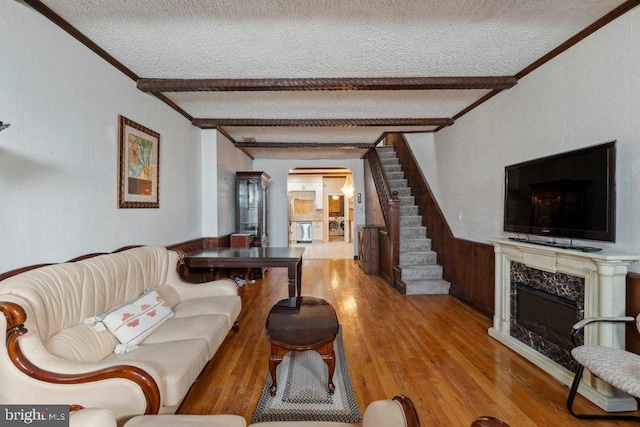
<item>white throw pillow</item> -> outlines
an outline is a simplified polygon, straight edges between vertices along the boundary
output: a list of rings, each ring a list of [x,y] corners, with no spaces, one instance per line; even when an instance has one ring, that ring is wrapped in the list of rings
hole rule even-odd
[[[99,316],[96,320],[104,324],[113,334],[122,345],[116,347],[115,352],[118,353],[131,350],[140,342],[149,335],[165,321],[174,316],[174,312],[156,290],[149,288],[140,296],[110,311]]]

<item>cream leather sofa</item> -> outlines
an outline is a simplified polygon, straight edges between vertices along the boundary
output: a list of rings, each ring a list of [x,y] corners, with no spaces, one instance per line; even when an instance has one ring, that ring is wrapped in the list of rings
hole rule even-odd
[[[358,426],[367,427],[421,427],[414,405],[409,398],[402,396],[397,396],[392,399],[374,401],[368,405],[363,416],[363,424],[313,421],[294,421],[266,422],[250,424],[249,427],[354,427]],[[243,417],[233,415],[146,415],[132,418],[123,427],[246,427],[247,425]],[[116,427],[115,417],[109,410],[89,408],[71,413],[70,419],[70,427]]]
[[[176,272],[183,254],[163,247],[137,247],[115,253],[87,257],[79,261],[38,267],[0,281],[0,330],[7,334],[0,348],[0,404],[64,404],[108,408],[116,419],[122,421],[141,414],[174,413],[203,368],[212,357],[231,329],[237,329],[236,321],[241,309],[241,301],[235,283],[228,279],[199,284],[184,283]],[[100,332],[85,321],[106,312],[141,295],[148,288],[155,289],[175,314],[159,326],[133,350],[122,354],[115,354],[116,338],[108,331]]]

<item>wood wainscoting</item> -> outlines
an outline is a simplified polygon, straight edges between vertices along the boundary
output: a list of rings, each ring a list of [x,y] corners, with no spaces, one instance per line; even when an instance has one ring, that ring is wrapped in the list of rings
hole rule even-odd
[[[432,249],[438,253],[438,263],[443,266],[443,277],[451,283],[450,294],[488,317],[492,317],[494,313],[495,258],[493,245],[455,238],[417,163],[403,134],[386,134],[386,145],[393,145],[417,204],[429,237],[432,241]],[[626,280],[626,316],[637,316],[640,312],[640,273],[628,273]],[[626,332],[626,349],[640,355],[640,336],[635,324],[628,324]]]
[[[230,234],[219,237],[205,237],[167,246],[168,249],[181,250],[184,252],[190,252],[198,250],[218,248],[221,247],[230,247]],[[228,269],[217,269],[214,271],[191,270],[183,264],[180,268],[179,273],[184,280],[195,283],[200,283],[221,278],[228,277]]]
[[[451,283],[450,294],[456,297],[491,319],[494,313],[495,269],[494,245],[485,244],[452,237],[449,242],[452,248],[446,248],[447,243],[445,243],[445,253],[447,257],[448,268],[443,267],[443,277]]]
[[[208,249],[222,247],[230,247],[230,234],[219,237],[206,237],[191,240],[166,246],[167,249],[174,250],[180,250],[186,253],[197,250]],[[184,280],[195,283],[199,283],[220,278],[228,277],[228,269],[218,269],[214,272],[208,271],[204,272],[200,271],[191,271],[183,264],[180,268],[179,273]],[[23,267],[9,271],[0,273],[0,281],[26,271],[53,264],[51,263],[45,263],[41,264],[33,265]],[[74,262],[100,255],[109,253],[107,252],[95,252],[97,253],[84,254],[71,259],[65,262]],[[118,249],[112,252],[114,253],[118,252],[141,245],[129,245]]]
[[[432,248],[438,255],[438,264],[443,265],[443,278],[451,283],[450,294],[454,296],[486,316],[492,317],[494,312],[495,262],[493,245],[455,238],[426,180],[411,151],[403,134],[386,134],[386,145],[393,145],[397,156],[404,172],[408,185],[411,189],[422,216],[422,225],[427,228],[427,236],[432,242]]]

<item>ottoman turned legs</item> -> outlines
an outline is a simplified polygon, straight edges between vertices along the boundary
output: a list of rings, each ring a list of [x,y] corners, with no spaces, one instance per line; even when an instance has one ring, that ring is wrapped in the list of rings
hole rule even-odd
[[[272,343],[271,346],[271,353],[269,357],[269,369],[271,380],[270,395],[275,396],[277,389],[277,383],[276,376],[277,366],[282,362],[284,355],[290,351],[307,351],[305,350],[291,350]],[[333,382],[333,378],[335,370],[335,353],[333,349],[333,341],[321,344],[318,348],[310,349],[319,353],[326,364],[328,368],[328,390],[330,394],[333,394],[335,390],[335,386]]]
[[[272,381],[270,392],[271,396],[275,396],[277,389],[276,369],[288,351],[298,351],[302,352],[312,350],[318,352],[328,367],[328,389],[330,394],[334,393],[333,377],[335,369],[335,354],[333,348],[333,343],[339,331],[339,323],[334,309],[328,302],[319,298],[298,296],[298,297],[281,300],[273,306],[269,313],[265,327],[266,336],[271,345],[271,352],[269,358],[269,369]]]

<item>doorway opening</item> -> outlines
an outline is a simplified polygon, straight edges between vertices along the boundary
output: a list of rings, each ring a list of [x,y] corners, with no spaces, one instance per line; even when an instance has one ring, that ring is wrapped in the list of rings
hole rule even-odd
[[[299,246],[306,247],[304,259],[341,258],[353,259],[354,252],[353,241],[353,177],[351,172],[348,168],[339,167],[318,168],[295,168],[290,171],[287,178],[287,206],[289,230],[288,246]],[[350,185],[352,189],[346,193],[344,189]]]

